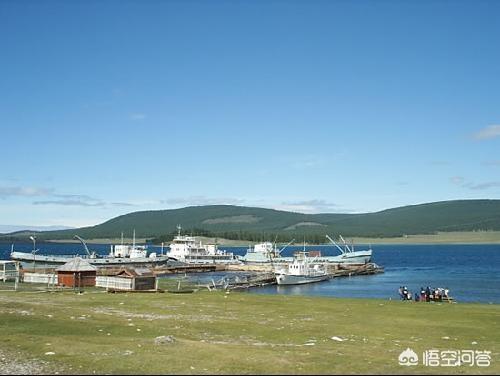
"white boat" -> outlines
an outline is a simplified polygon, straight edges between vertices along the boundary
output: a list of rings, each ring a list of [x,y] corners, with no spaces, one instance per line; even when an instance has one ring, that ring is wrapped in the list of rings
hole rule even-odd
[[[323,281],[329,279],[329,276],[324,266],[325,265],[318,264],[315,257],[309,257],[307,252],[296,252],[292,262],[288,263],[284,266],[276,267],[274,271],[278,285],[290,285],[305,284]]]
[[[349,246],[340,234],[339,237],[343,244],[344,248],[340,247],[330,236],[326,235],[326,236],[332,243],[341,253],[341,255],[331,257],[332,261],[334,259],[339,260],[334,262],[350,264],[366,264],[371,262],[372,254],[372,250],[370,246],[368,250],[356,251],[354,249],[354,245]],[[332,262],[331,260],[327,262]]]
[[[287,246],[291,244],[294,240],[285,245],[282,249],[278,250],[275,243],[267,242],[259,243],[254,245],[253,247],[249,246],[244,256],[239,256],[239,260],[243,261],[245,263],[255,263],[259,264],[264,263],[268,263],[282,259],[281,258],[281,253]]]
[[[178,234],[174,238],[169,246],[170,250],[165,254],[169,257],[187,264],[238,264],[242,262],[231,252],[227,252],[224,250],[219,250],[217,244],[211,244],[203,245],[201,241],[197,241],[196,237],[185,235],[181,235],[181,226],[177,226]]]
[[[288,257],[280,256],[283,250],[295,240],[293,240],[278,251],[276,247],[273,243],[269,242],[260,243],[248,248],[245,255],[238,257],[241,261],[248,264],[275,263],[288,263],[293,261],[293,257]],[[370,248],[367,250],[355,251],[353,245],[349,246],[341,236],[340,237],[344,247],[339,246],[336,242],[327,235],[326,236],[340,252],[340,255],[324,256],[318,255],[317,258],[318,263],[351,264],[366,264],[371,262],[372,254],[372,249]]]
[[[85,249],[86,255],[77,257],[83,258],[92,265],[97,266],[115,266],[119,265],[139,267],[182,264],[165,255],[157,255],[154,251],[147,256],[147,246],[135,245],[135,230],[134,233],[133,245],[122,244],[118,245],[110,245],[110,251],[109,255],[101,256],[89,250],[84,240],[75,234],[75,238],[81,241]],[[30,252],[22,252],[14,251],[12,247],[10,258],[13,260],[20,261],[22,266],[34,268],[39,267],[55,267],[66,263],[78,255],[43,255],[37,254],[38,250]]]

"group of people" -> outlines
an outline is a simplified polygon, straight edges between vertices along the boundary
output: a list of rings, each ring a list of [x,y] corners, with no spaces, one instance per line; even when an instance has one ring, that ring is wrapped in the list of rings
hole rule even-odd
[[[415,292],[413,296],[406,286],[400,286],[399,290],[398,290],[402,300],[413,300],[417,302],[443,301],[443,298],[448,300],[449,296],[449,289],[440,287],[436,288],[431,288],[428,286],[424,289],[422,286],[420,289],[420,293]]]

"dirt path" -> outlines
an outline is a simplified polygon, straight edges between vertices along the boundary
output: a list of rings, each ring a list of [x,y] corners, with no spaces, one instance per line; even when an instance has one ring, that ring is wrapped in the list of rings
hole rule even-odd
[[[1,349],[0,350],[0,375],[25,375],[48,374],[54,374],[65,373],[60,371],[56,371],[54,366],[50,362],[34,358],[32,359],[28,359],[19,352],[15,352],[9,351],[8,353]]]

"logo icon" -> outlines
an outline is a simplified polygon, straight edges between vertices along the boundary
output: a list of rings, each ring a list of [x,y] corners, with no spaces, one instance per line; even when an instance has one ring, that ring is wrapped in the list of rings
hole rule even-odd
[[[408,348],[402,352],[398,357],[399,365],[408,366],[416,366],[418,363],[418,356],[412,349]]]

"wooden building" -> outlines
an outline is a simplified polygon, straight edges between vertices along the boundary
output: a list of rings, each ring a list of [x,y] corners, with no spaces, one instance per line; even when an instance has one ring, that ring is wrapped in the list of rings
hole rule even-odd
[[[105,275],[99,275],[96,279],[96,287],[103,287],[108,290],[131,291],[150,291],[158,289],[158,283],[157,278],[149,269],[139,268],[125,268],[116,271],[110,272]]]
[[[56,269],[58,282],[58,285],[68,287],[79,288],[89,286],[95,286],[96,280],[96,268],[85,260],[79,257],[73,258],[65,264]]]

